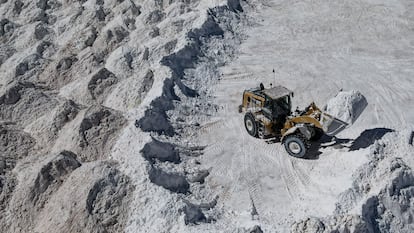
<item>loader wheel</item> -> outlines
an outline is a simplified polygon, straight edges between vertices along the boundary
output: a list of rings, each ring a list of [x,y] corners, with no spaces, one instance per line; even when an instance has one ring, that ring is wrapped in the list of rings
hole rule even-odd
[[[284,141],[284,145],[287,152],[292,156],[299,158],[303,158],[306,154],[308,147],[308,143],[305,137],[295,134],[287,136],[287,137]]]
[[[247,131],[251,136],[256,137],[257,137],[257,128],[258,128],[254,117],[253,114],[247,112],[244,118],[245,127]]]

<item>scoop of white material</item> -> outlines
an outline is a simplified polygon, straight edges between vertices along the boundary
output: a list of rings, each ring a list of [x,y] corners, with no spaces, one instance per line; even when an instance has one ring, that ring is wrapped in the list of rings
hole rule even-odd
[[[368,104],[366,99],[360,92],[355,90],[349,91],[343,91],[339,92],[336,96],[328,101],[325,108],[325,112],[336,118],[341,120],[345,122],[350,125],[354,123],[364,110]]]
[[[323,115],[321,120],[325,133],[332,136],[337,134],[347,127],[353,124],[361,114],[364,110],[368,104],[366,98],[358,91],[352,90],[350,91],[343,91],[339,92],[336,96],[328,101],[326,106],[325,106]]]

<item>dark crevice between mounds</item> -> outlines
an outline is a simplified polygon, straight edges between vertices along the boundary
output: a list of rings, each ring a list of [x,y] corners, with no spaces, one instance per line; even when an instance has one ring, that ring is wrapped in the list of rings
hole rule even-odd
[[[13,86],[4,93],[4,95],[0,96],[0,105],[12,105],[18,102],[21,98],[21,96],[19,92],[23,89],[22,85],[16,85],[14,86]]]
[[[175,94],[174,89],[174,82],[170,79],[165,79],[164,82],[162,95],[153,100],[151,104],[150,108],[145,111],[145,116],[135,122],[135,126],[142,129],[145,132],[155,132],[159,134],[163,134],[169,136],[174,136],[175,132],[172,126],[169,121],[167,116],[166,111],[174,109],[173,100],[179,100],[179,97]]]
[[[86,34],[86,38],[84,42],[84,46],[87,47],[92,47],[94,43],[98,36],[98,32],[95,27],[90,27],[92,28],[89,28],[87,32],[84,34]]]
[[[154,164],[156,159],[162,162],[171,162],[177,164],[181,162],[181,161],[178,150],[176,150],[174,145],[170,143],[166,142],[162,142],[153,138],[151,142],[147,143],[141,151],[143,157],[153,164]]]
[[[80,220],[87,218],[87,223],[84,225],[79,224],[74,228],[70,228],[72,232],[124,232],[128,211],[131,200],[130,197],[135,188],[130,180],[130,178],[117,169],[116,164],[104,162],[104,163],[98,166],[102,169],[93,169],[92,173],[98,175],[91,185],[89,182],[89,190],[85,199],[79,201],[79,205],[72,207],[78,217],[72,218]],[[69,223],[69,227],[74,224]]]
[[[21,100],[24,95],[24,94],[21,93],[27,89],[32,89],[38,91],[43,91],[47,90],[47,87],[34,84],[35,83],[24,81],[18,81],[10,85],[10,88],[5,91],[3,95],[0,96],[0,106],[3,105],[11,105],[15,104],[19,101]]]
[[[107,108],[103,107],[101,107],[101,109],[96,110],[98,111],[93,111],[92,113],[83,119],[80,125],[80,129],[79,131],[82,135],[85,140],[86,140],[86,135],[84,132],[94,127],[95,126],[97,126],[103,122],[109,122],[107,121],[103,121],[102,119],[106,118],[112,115],[111,111]]]
[[[5,44],[4,46],[0,47],[0,66],[7,60],[13,56],[17,51],[14,47],[10,46]]]
[[[199,58],[204,56],[202,49],[203,42],[207,39],[215,36],[218,37],[223,37],[224,33],[217,20],[217,14],[221,12],[229,11],[237,13],[242,11],[242,10],[239,0],[229,0],[227,5],[213,8],[209,10],[207,19],[200,28],[191,31],[186,35],[190,42],[185,47],[175,53],[172,54],[165,57],[161,60],[161,64],[170,68],[172,72],[171,78],[164,80],[163,94],[151,102],[150,108],[146,110],[144,117],[136,121],[136,127],[140,128],[145,132],[154,132],[168,136],[173,136],[175,132],[170,122],[166,112],[174,108],[173,101],[176,100],[180,100],[174,92],[174,86],[177,86],[186,97],[196,97],[199,95],[196,91],[185,85],[182,81],[184,78],[185,69],[195,68]]]
[[[100,105],[94,105],[87,110],[79,126],[78,137],[78,155],[82,162],[87,161],[93,161],[106,158],[109,154],[112,147],[115,143],[118,134],[126,123],[126,120],[120,112]]]
[[[50,93],[47,86],[36,85],[36,84],[29,82],[12,82],[5,88],[4,92],[0,93],[0,120],[17,122],[23,126],[25,126],[33,122],[33,119],[38,119],[54,109],[59,102],[53,97],[55,93]]]
[[[182,81],[184,78],[184,73],[185,69],[194,68],[199,60],[199,58],[204,56],[202,49],[203,40],[214,36],[218,36],[222,37],[224,35],[224,31],[220,27],[216,20],[214,10],[209,10],[207,19],[199,29],[195,29],[189,32],[187,36],[190,41],[190,43],[183,48],[177,52],[165,57],[161,60],[161,64],[169,67],[172,71],[172,78],[174,82],[180,89],[182,93],[188,97],[197,97],[198,95],[197,91],[190,88],[185,85]]]
[[[181,147],[180,150],[180,154],[190,157],[198,157],[202,155],[203,154],[203,150],[207,147],[205,146],[193,146],[191,147]]]
[[[198,92],[195,90],[190,88],[184,84],[180,78],[174,77],[173,79],[175,84],[179,87],[180,90],[185,96],[193,98],[199,96]]]
[[[255,226],[249,229],[248,232],[249,233],[263,233],[263,230],[259,227],[261,226],[256,225]]]
[[[210,171],[208,170],[199,170],[201,171],[197,171],[193,176],[189,178],[189,181],[193,183],[198,183],[203,184],[205,182],[205,178],[210,174]]]
[[[160,9],[159,11],[158,9],[153,11],[146,17],[145,22],[145,24],[149,25],[158,23],[162,21],[165,17],[165,13],[163,13]]]
[[[17,184],[17,180],[16,175],[13,171],[16,165],[20,160],[28,156],[32,152],[34,147],[36,143],[35,139],[31,137],[31,135],[25,132],[13,123],[2,122],[0,125],[0,215],[4,214]]]
[[[128,52],[123,55],[123,56],[127,64],[129,69],[133,70],[132,63],[134,59],[132,55],[131,56],[131,52]],[[151,76],[153,75],[151,70]]]
[[[96,48],[93,53],[93,62],[99,64],[103,66],[108,57],[110,53],[123,44],[128,40],[130,33],[124,26],[114,26],[109,28],[98,33],[97,29],[94,27],[89,28],[86,32],[86,34],[82,37],[87,40],[85,40],[85,47],[92,47]],[[96,44],[98,44],[98,49]]]
[[[14,123],[10,123],[2,122],[0,125],[0,176],[11,173],[15,166],[18,161],[28,156],[32,152],[32,148],[36,145],[36,140],[29,134],[25,132]],[[0,187],[0,197],[2,191]]]
[[[40,57],[44,58],[45,54],[52,46],[53,48],[53,44],[51,42],[47,41],[43,41],[41,42],[40,42],[38,46],[36,48],[36,52]]]
[[[107,14],[104,9],[103,6],[99,6],[97,10],[95,11],[95,15],[99,22],[100,21],[105,21]]]
[[[16,24],[10,21],[6,18],[0,20],[0,37],[6,36],[9,37],[12,35],[16,27]]]
[[[17,15],[19,15],[21,12],[23,8],[24,4],[22,1],[18,0],[14,1],[14,3],[13,12]]]
[[[186,225],[192,224],[207,223],[211,223],[211,222],[215,221],[215,219],[210,217],[206,217],[206,216],[203,212],[203,210],[209,210],[213,208],[217,205],[218,196],[216,196],[213,201],[209,202],[210,203],[193,204],[186,200],[183,200],[185,204],[184,208],[180,209],[184,212],[184,220]]]
[[[113,215],[112,218],[117,218],[118,214],[116,211],[109,213],[106,211],[111,208],[119,208],[132,187],[130,187],[130,181],[128,177],[124,175],[118,170],[112,167],[108,166],[108,170],[104,177],[97,181],[92,187],[89,191],[86,202],[86,207],[88,214],[93,215]]]
[[[237,12],[243,12],[243,9],[240,3],[240,0],[228,0],[227,3],[227,5],[230,11]]]
[[[190,203],[186,203],[186,205],[183,210],[185,215],[184,220],[186,225],[190,224],[207,223],[208,221],[208,220],[202,211],[199,207],[195,205]]]
[[[258,217],[258,215],[259,215],[253,199],[249,193],[251,204],[251,212],[250,212],[252,219],[254,219]]]
[[[72,100],[69,99],[64,102],[59,106],[58,107],[56,112],[52,117],[53,120],[51,125],[51,129],[57,133],[60,129],[62,129],[64,125],[75,118],[81,109],[81,107]]]
[[[379,204],[379,201],[377,196],[373,196],[367,200],[365,204],[363,204],[362,209],[362,217],[369,227],[372,233],[373,232],[381,232],[377,221],[377,218],[379,218],[379,215],[377,211],[377,208]]]
[[[34,204],[40,203],[38,204],[42,205],[46,202],[46,198],[42,198],[48,195],[43,195],[43,193],[55,191],[61,185],[68,175],[74,170],[81,166],[81,163],[77,159],[77,155],[69,151],[62,151],[52,160],[42,167],[35,181],[32,189],[30,198]]]
[[[159,168],[152,166],[151,165],[151,169],[149,171],[149,178],[151,182],[155,184],[173,192],[178,193],[188,194],[190,193],[189,188],[190,190],[190,186],[184,175],[182,175],[175,173],[171,173],[165,172]]]
[[[36,6],[40,9],[45,10],[43,11],[50,9],[51,9],[51,7],[47,0],[39,0],[36,4]]]
[[[107,90],[110,87],[118,82],[118,80],[116,76],[111,72],[105,68],[101,68],[96,74],[94,74],[88,84],[88,89],[93,99],[100,99],[99,97],[103,95]]]
[[[184,77],[184,73],[185,69],[194,68],[202,54],[201,46],[204,38],[208,38],[214,36],[223,36],[224,32],[214,18],[210,12],[208,15],[207,21],[202,25],[200,29],[195,29],[189,32],[187,36],[190,41],[188,45],[183,48],[175,53],[172,54],[165,57],[161,60],[161,64],[167,66],[172,70],[173,74],[173,79],[178,78],[182,79]]]
[[[168,53],[171,53],[175,48],[177,44],[177,39],[173,39],[175,40],[172,40],[168,42],[163,46],[164,50]]]
[[[9,200],[10,200],[15,189],[17,184],[17,180],[15,176],[16,175],[0,175],[0,211],[2,211],[6,210],[6,206],[9,204]]]
[[[414,131],[412,131],[409,138],[409,142],[408,140],[409,145],[413,145],[414,135]]]
[[[35,26],[34,37],[38,40],[42,40],[45,36],[49,34],[48,28],[46,27],[41,23],[40,23]]]
[[[107,42],[109,45],[114,43],[117,44],[122,42],[129,34],[129,33],[124,27],[118,26],[111,29],[110,28],[107,32],[106,36]]]
[[[172,136],[176,133],[175,132],[172,126],[168,120],[168,117],[165,111],[166,110],[162,108],[162,104],[165,100],[161,97],[162,98],[157,98],[157,101],[153,101],[153,106],[145,112],[145,117],[140,119],[135,122],[135,126],[140,128],[145,132],[155,132],[159,134],[163,134],[167,136]]]
[[[207,19],[200,28],[191,30],[187,35],[188,43],[185,47],[174,53],[164,57],[161,61],[161,64],[170,68],[171,72],[171,77],[164,80],[163,88],[161,96],[153,100],[141,119],[136,120],[135,126],[145,132],[152,132],[170,137],[174,136],[176,132],[168,116],[167,112],[174,109],[174,102],[182,101],[175,92],[175,87],[178,87],[182,94],[187,97],[192,98],[198,97],[199,93],[185,84],[185,69],[194,69],[201,58],[206,56],[203,46],[209,39],[214,37],[223,39],[225,32],[220,26],[219,17],[228,12],[232,12],[237,14],[243,10],[240,4],[239,0],[229,0],[226,6],[222,6],[209,9]],[[153,140],[145,145],[141,152],[144,158],[151,163],[149,171],[149,178],[151,182],[172,192],[186,194],[190,194],[190,186],[189,181],[193,183],[204,183],[206,178],[209,174],[208,170],[197,171],[193,176],[188,179],[185,175],[165,171],[156,166],[155,160],[162,162],[167,162],[180,163],[180,154],[183,150],[188,154],[195,157],[201,154],[202,147],[193,149],[183,148],[176,148],[175,145],[153,139]],[[185,217],[185,224],[189,224],[208,223],[215,220],[205,216],[202,209],[212,209],[216,204],[218,200],[214,200],[213,202],[207,205],[197,205],[187,202],[183,210]]]
[[[44,60],[39,54],[35,53],[36,54],[32,54],[23,59],[15,68],[15,77],[23,76],[24,75],[28,73],[30,74],[26,76],[30,76],[29,77],[35,73],[33,72],[30,73],[28,72],[34,70],[39,67],[45,62]]]
[[[71,68],[74,63],[78,61],[77,57],[74,55],[70,55],[72,56],[65,57],[60,60],[56,66],[56,71],[61,72],[63,72]]]

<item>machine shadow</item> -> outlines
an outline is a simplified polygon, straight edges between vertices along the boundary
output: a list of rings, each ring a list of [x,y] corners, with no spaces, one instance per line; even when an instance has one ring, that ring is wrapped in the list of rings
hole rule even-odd
[[[388,133],[396,131],[388,128],[374,128],[365,130],[355,139],[346,139],[338,138],[326,135],[325,135],[318,141],[313,144],[319,144],[318,150],[320,148],[334,147],[335,149],[348,148],[348,151],[355,151],[361,149],[367,148],[372,145],[375,141],[379,140]],[[330,145],[329,142],[333,142]],[[327,143],[329,145],[323,145]]]
[[[349,149],[349,151],[353,151],[361,149],[366,148],[372,145],[375,141],[380,139],[386,134],[394,131],[393,129],[385,128],[376,128],[372,129],[369,129],[362,132],[358,138],[354,140],[354,141]]]
[[[324,135],[317,141],[312,141],[309,149],[305,158],[301,158],[307,160],[314,160],[319,159],[319,156],[323,153],[319,150],[322,148],[326,148],[330,147],[336,149],[348,148],[348,151],[355,151],[361,149],[367,148],[372,145],[376,141],[381,139],[385,135],[390,132],[394,132],[395,130],[387,128],[375,128],[371,129],[364,130],[356,139],[347,139],[339,138],[332,136]],[[271,139],[267,143],[275,143],[280,142],[280,139],[276,138]]]

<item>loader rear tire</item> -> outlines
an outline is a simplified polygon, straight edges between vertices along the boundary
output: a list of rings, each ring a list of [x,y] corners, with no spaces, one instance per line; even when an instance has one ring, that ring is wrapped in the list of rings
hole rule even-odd
[[[287,136],[284,140],[284,146],[286,150],[290,155],[298,158],[302,158],[306,156],[307,151],[309,148],[309,144],[306,138],[300,135],[296,134],[294,134]]]
[[[248,114],[247,112],[244,118],[244,121],[245,127],[247,131],[249,134],[250,135],[254,137],[257,137],[258,131],[258,126],[256,122],[253,114],[249,112]]]

